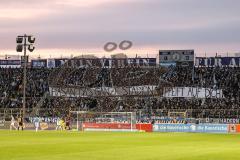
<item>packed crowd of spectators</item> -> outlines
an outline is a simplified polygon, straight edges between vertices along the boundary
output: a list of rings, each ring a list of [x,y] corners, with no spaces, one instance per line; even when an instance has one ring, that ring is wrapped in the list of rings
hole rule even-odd
[[[60,70],[45,68],[28,68],[27,72],[26,103],[27,112],[30,114],[33,108],[37,106],[42,97],[49,91],[49,82],[56,85],[78,86],[91,87],[109,87],[147,85],[160,85],[163,87],[169,85],[172,87],[192,87],[215,88],[222,90],[225,98],[212,98],[208,99],[186,98],[170,98],[156,97],[149,98],[145,97],[112,98],[108,97],[102,98],[84,98],[54,97],[48,96],[42,101],[40,114],[43,116],[58,116],[63,114],[67,114],[70,110],[76,110],[111,111],[133,111],[140,112],[149,117],[157,115],[160,116],[168,116],[168,112],[187,112],[187,117],[204,118],[220,118],[224,117],[231,118],[239,118],[240,112],[240,68],[233,68],[227,67],[223,68],[215,67],[214,68],[206,67],[193,68],[187,67],[170,67],[169,69],[155,68],[116,68],[112,69],[106,68],[103,69],[99,68],[82,68],[74,69],[68,68]],[[22,68],[0,68],[0,109],[18,109],[22,108],[23,98],[23,72]],[[53,77],[49,78],[53,72],[60,73]],[[159,83],[160,81],[166,84]]]
[[[168,71],[164,74],[162,75],[162,79],[172,83],[174,86],[181,87],[191,86],[192,87],[196,87],[211,88],[222,89],[226,98],[235,98],[239,99],[240,95],[240,68],[238,67],[197,67],[193,68],[187,67],[170,67]]]
[[[23,99],[23,70],[20,68],[0,68],[0,108],[3,109],[11,109],[20,108],[22,107]],[[51,69],[43,69],[29,68],[27,71],[27,76],[26,97],[26,108],[31,108],[36,105],[44,93],[48,91],[48,81],[47,81],[49,73],[51,72]]]

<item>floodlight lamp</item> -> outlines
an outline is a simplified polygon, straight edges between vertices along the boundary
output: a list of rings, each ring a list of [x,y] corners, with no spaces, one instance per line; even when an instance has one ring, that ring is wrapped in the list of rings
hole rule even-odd
[[[28,36],[28,42],[30,43],[34,43],[35,41],[35,37],[33,36]]]
[[[19,36],[16,38],[16,43],[20,44],[23,43],[23,37]]]
[[[18,46],[17,44],[16,51],[18,52],[22,52],[23,50],[23,46],[19,44]]]
[[[28,48],[29,51],[32,52],[34,51],[35,47],[33,45],[29,45]]]

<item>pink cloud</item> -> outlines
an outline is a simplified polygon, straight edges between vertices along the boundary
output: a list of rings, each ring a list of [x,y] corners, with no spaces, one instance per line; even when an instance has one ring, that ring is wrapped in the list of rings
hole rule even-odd
[[[46,50],[50,50],[56,48],[63,51],[70,50],[74,50],[87,52],[96,51],[102,52],[102,45],[108,41],[114,41],[118,42],[124,39],[128,39],[134,41],[135,48],[133,52],[156,52],[161,48],[173,48],[175,49],[194,48],[199,52],[231,52],[239,50],[240,36],[239,27],[240,29],[240,13],[239,9],[240,1],[236,0],[201,0],[203,1],[189,0],[153,0],[149,1],[145,0],[117,0],[113,1],[107,0],[42,0],[41,1],[35,0],[0,0],[0,38],[2,41],[0,47],[0,53],[10,50],[14,51],[15,45],[15,39],[17,35],[27,33],[34,34],[37,38],[37,52],[43,54]]]

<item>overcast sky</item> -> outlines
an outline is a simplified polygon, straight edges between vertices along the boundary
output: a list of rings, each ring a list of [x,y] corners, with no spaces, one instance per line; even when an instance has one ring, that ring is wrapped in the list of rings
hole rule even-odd
[[[124,40],[131,40],[134,47],[125,53],[129,54],[144,53],[152,55],[157,54],[158,49],[194,49],[198,55],[221,53],[231,53],[240,51],[240,0],[0,0],[0,54],[15,53],[15,39],[17,35],[27,33],[35,35],[37,39],[36,44],[37,49],[34,55],[51,56],[59,55],[68,56],[72,54],[76,55],[89,52],[94,52],[100,55],[104,54],[103,51],[103,45],[110,40],[118,43]],[[122,52],[119,49],[115,52]]]

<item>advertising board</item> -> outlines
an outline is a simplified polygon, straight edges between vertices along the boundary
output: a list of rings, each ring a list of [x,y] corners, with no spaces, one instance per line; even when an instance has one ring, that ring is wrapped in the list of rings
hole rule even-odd
[[[127,123],[83,123],[83,128],[88,128],[103,129],[131,129],[131,124]]]
[[[228,128],[229,128],[227,124],[154,124],[153,127],[153,131],[156,132],[194,132],[199,133],[197,132],[204,133],[228,133]]]

